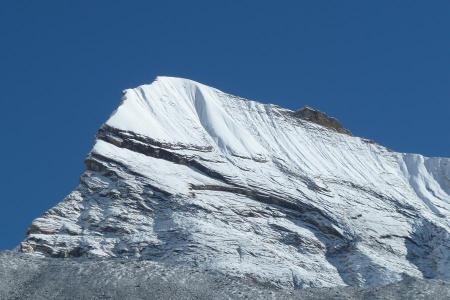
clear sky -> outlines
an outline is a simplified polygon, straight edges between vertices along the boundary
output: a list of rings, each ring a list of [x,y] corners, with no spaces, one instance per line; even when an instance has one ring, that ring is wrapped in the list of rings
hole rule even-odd
[[[46,1],[2,0],[0,8],[0,68],[1,140],[0,249],[12,248],[22,240],[31,221],[58,202],[75,187],[84,168],[83,160],[93,144],[96,131],[118,105],[123,89],[150,82],[158,75],[178,76],[192,79],[244,97],[296,109],[307,104],[336,117],[355,134],[372,139],[397,151],[422,153],[428,156],[450,156],[450,1],[194,1],[62,1]]]

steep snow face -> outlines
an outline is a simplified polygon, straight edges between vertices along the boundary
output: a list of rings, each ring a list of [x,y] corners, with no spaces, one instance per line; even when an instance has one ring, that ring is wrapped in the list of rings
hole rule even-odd
[[[249,131],[246,126],[242,126],[241,122],[253,118],[250,114],[242,114],[241,109],[248,111],[261,109],[265,108],[262,104],[236,99],[217,90],[192,81],[174,78],[159,77],[154,83],[125,91],[122,105],[118,109],[107,122],[109,126],[143,135],[164,143],[177,144],[184,146],[194,145],[200,147],[209,147],[213,145],[224,154],[237,155],[247,157],[264,155],[265,150]],[[238,120],[236,117],[236,112],[241,115]]]
[[[98,132],[96,144],[86,160],[87,171],[82,175],[80,185],[66,199],[32,223],[26,239],[21,245],[21,251],[50,256],[137,257],[150,260],[188,264],[287,287],[350,285],[371,286],[401,280],[403,275],[432,278],[450,278],[450,158],[427,158],[420,155],[396,153],[365,139],[348,135],[303,119],[295,111],[243,99],[186,79],[159,77],[152,84],[125,91],[122,103]]]

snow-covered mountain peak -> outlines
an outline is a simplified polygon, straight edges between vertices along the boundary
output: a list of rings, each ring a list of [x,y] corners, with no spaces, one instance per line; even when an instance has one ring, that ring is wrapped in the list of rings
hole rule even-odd
[[[63,201],[32,223],[26,239],[21,245],[21,251],[50,256],[134,257],[183,264],[189,264],[277,285],[290,287],[348,285],[370,286],[400,280],[404,274],[417,277],[450,278],[450,158],[426,158],[420,155],[397,153],[367,140],[352,136],[337,120],[309,107],[296,112],[273,105],[246,100],[190,80],[160,76],[153,83],[125,91],[122,104],[99,130],[96,142],[86,161],[86,170],[78,187]]]
[[[140,86],[134,89],[127,90],[124,96],[123,102],[118,109],[105,124],[112,127],[144,135],[165,143],[196,146],[202,148],[214,147],[225,154],[229,153],[234,155],[257,158],[265,155],[266,151],[262,145],[253,137],[248,128],[240,126],[237,114],[244,116],[250,110],[254,109],[265,110],[269,106],[231,96],[216,89],[190,80],[171,77],[158,77],[152,84]]]
[[[266,122],[274,123],[281,119],[290,119],[294,123],[298,122],[295,118],[300,119],[342,132],[349,133],[333,118],[329,117],[325,114],[310,108],[305,108],[296,112],[269,104],[264,104],[233,96],[216,89],[191,80],[172,77],[158,77],[153,83],[125,91],[122,104],[106,123],[106,125],[119,129],[140,134],[165,143],[173,143],[181,145],[191,144],[201,148],[212,147],[224,153],[238,156],[265,160],[268,153],[274,151],[273,146],[278,143],[274,139],[272,129]],[[253,118],[259,114],[258,120]]]

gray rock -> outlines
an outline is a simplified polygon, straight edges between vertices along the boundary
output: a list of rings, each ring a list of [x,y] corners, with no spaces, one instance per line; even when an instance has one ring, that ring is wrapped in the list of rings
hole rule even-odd
[[[335,288],[313,288],[291,291],[281,290],[269,285],[260,284],[248,278],[239,278],[212,271],[177,265],[169,265],[146,260],[124,259],[88,259],[84,258],[74,259],[43,258],[17,253],[0,252],[0,299],[6,300],[21,299],[118,299],[123,300],[134,299],[312,299],[422,299],[445,300],[450,298],[450,284],[444,281],[409,279],[386,286],[366,289],[345,287]]]
[[[344,128],[342,124],[335,118],[331,117],[324,113],[308,106],[306,106],[301,109],[295,112],[293,115],[300,118],[320,125],[337,131],[338,132],[346,134],[351,135],[351,133],[348,129]]]

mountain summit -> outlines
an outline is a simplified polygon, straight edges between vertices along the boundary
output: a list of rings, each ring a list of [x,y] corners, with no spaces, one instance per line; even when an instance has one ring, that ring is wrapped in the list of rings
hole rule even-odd
[[[277,106],[243,99],[190,80],[159,76],[153,83],[124,91],[123,102],[98,132],[94,147],[86,159],[86,171],[82,174],[79,186],[60,203],[32,222],[19,251],[50,257],[105,257],[134,258],[192,266],[284,287],[296,288],[343,285],[372,286],[397,282],[406,276],[448,279],[450,274],[450,158],[429,158],[415,154],[398,153],[365,139],[353,136],[335,119],[309,108],[297,112]]]

